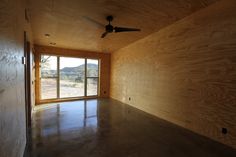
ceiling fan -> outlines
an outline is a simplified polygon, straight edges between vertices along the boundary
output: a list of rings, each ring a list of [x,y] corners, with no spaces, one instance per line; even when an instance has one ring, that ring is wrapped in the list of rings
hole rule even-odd
[[[123,32],[138,31],[142,31],[140,29],[134,28],[119,27],[113,27],[111,24],[112,19],[113,21],[113,16],[107,16],[106,20],[108,21],[108,25],[105,26],[105,31],[102,35],[101,38],[103,38],[109,33],[116,32],[114,33]]]

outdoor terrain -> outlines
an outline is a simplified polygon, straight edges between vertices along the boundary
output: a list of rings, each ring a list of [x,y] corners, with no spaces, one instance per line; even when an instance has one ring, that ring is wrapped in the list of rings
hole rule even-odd
[[[61,69],[59,73],[60,77],[60,97],[62,98],[69,97],[73,97],[84,96],[85,76],[85,66],[83,63],[82,65],[75,67],[65,67]],[[57,78],[57,70],[50,70],[50,69],[46,67],[42,67],[41,74],[41,87],[42,99],[55,98],[56,98],[57,92],[56,94],[57,88],[56,90]],[[91,63],[87,64],[87,95],[97,95],[97,89],[98,75],[98,66],[99,65]],[[90,77],[96,77],[94,78],[88,78]]]

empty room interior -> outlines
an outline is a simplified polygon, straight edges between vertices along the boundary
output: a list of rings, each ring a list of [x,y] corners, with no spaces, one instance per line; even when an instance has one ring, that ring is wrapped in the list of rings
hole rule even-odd
[[[230,0],[1,0],[0,7],[0,157],[236,157],[236,0]]]

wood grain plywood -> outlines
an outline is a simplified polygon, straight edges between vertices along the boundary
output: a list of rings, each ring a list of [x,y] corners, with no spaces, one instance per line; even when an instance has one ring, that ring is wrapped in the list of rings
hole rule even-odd
[[[34,36],[34,41],[36,44],[48,46],[50,42],[56,42],[58,47],[83,50],[86,50],[98,52],[112,52],[148,35],[172,23],[189,15],[194,12],[207,6],[217,1],[218,0],[197,0],[193,1],[185,0],[138,0],[96,0],[98,1],[90,0],[56,0],[58,1],[50,0],[30,0],[31,4],[30,10],[32,18],[32,25]],[[141,32],[123,33],[114,33],[110,34],[105,38],[101,39],[101,35],[104,31],[104,28],[107,23],[105,19],[107,15],[113,15],[114,19],[112,23],[115,26],[136,27],[141,29]],[[49,33],[52,37],[46,38],[43,34]]]
[[[26,6],[26,2],[23,0],[1,0],[0,7],[0,73],[0,157],[22,157],[23,155],[26,142],[26,130],[25,101],[24,70],[24,66],[22,63],[22,58],[24,55],[24,31],[27,31],[28,40],[31,41],[31,36],[30,25],[25,21],[24,16],[24,9]]]
[[[110,83],[110,54],[106,53],[102,53],[86,51],[76,50],[59,48],[55,47],[45,46],[36,45],[34,46],[35,50],[36,68],[36,103],[40,103],[41,102],[40,97],[40,85],[39,72],[40,62],[39,64],[41,54],[48,54],[61,56],[76,57],[86,58],[93,59],[99,59],[100,61],[100,86],[99,90],[100,89],[99,93],[100,93],[99,97],[104,97],[102,98],[109,97]]]
[[[112,56],[111,63],[111,97],[133,106],[198,133],[206,136],[230,146],[236,149],[236,68],[236,28],[236,1],[232,0],[222,0],[175,23],[151,35],[115,52]],[[228,132],[225,136],[220,132],[223,127],[228,128]]]

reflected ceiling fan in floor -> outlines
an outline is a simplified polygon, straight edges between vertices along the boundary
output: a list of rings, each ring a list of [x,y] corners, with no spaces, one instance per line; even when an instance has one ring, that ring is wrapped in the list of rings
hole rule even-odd
[[[109,23],[107,23],[109,24],[105,26],[105,31],[102,35],[101,38],[103,38],[109,33],[116,32],[114,33],[122,32],[126,32],[137,31],[141,31],[140,29],[134,28],[120,27],[113,27],[111,24],[112,19],[113,21],[113,16],[107,16],[107,18],[106,18]]]

